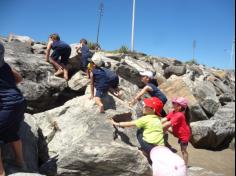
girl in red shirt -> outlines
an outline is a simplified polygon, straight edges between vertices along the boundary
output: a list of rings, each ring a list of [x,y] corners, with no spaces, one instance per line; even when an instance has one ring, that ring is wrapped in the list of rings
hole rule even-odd
[[[179,98],[174,98],[172,101],[173,107],[173,111],[170,112],[167,116],[167,117],[162,119],[163,126],[164,130],[168,130],[170,132],[176,137],[179,139],[179,143],[181,148],[182,155],[186,165],[188,165],[188,155],[187,148],[189,140],[190,140],[191,134],[190,128],[186,121],[185,112],[188,107],[188,100],[182,97],[177,97]]]

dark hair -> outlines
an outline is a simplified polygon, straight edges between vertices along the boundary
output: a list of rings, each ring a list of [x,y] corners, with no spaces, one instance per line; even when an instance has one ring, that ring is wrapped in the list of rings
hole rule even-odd
[[[185,118],[188,125],[190,126],[190,122],[191,116],[189,107],[185,108],[180,109],[182,110],[183,109],[182,113],[184,110],[185,114]]]
[[[80,43],[83,43],[87,45],[87,40],[83,38],[80,40]]]
[[[56,33],[54,33],[50,35],[50,38],[54,40],[59,41],[60,40],[60,36]]]

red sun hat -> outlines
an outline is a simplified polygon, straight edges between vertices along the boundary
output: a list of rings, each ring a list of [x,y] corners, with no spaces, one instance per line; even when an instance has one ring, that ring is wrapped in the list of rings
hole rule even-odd
[[[144,99],[144,102],[145,106],[149,107],[154,109],[155,113],[159,116],[161,116],[161,112],[163,108],[163,104],[161,100],[156,97],[151,97],[153,98],[148,98]]]

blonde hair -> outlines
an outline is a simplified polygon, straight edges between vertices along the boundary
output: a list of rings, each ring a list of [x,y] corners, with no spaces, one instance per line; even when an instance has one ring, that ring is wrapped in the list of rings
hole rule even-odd
[[[59,41],[60,40],[60,36],[56,33],[54,33],[50,35],[50,38],[53,40]]]

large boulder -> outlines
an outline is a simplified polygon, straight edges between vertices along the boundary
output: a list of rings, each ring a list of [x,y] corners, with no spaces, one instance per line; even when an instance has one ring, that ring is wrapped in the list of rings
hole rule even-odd
[[[37,118],[42,132],[48,140],[48,147],[49,155],[52,157],[58,156],[56,165],[57,167],[57,175],[68,175],[75,176],[77,175],[92,176],[102,175],[107,176],[113,175],[120,176],[127,176],[131,175],[138,176],[150,176],[151,172],[146,159],[138,150],[137,141],[135,135],[135,130],[131,129],[114,128],[109,121],[108,117],[112,117],[118,120],[130,120],[131,118],[132,111],[119,101],[108,95],[104,100],[106,110],[106,114],[100,114],[97,107],[94,104],[94,100],[89,100],[89,96],[85,95],[74,99],[66,103],[65,105],[40,114],[35,114],[35,118]],[[54,131],[49,123],[53,120],[57,122],[59,131]]]
[[[224,93],[232,93],[231,87],[230,87],[227,85],[222,81],[218,78],[213,76],[210,76],[206,79],[209,81],[213,84],[218,91],[218,93],[217,91],[218,95],[220,95]]]
[[[9,42],[14,41],[21,42],[29,45],[33,45],[34,41],[34,40],[27,36],[23,36],[12,34],[11,33],[8,37],[8,40]]]
[[[35,54],[45,54],[45,51],[47,47],[46,44],[40,43],[34,43],[34,45],[32,47],[32,52]]]
[[[194,147],[215,150],[220,150],[229,147],[229,145],[233,138],[235,133],[235,111],[233,107],[235,106],[235,103],[229,103],[218,110],[214,116],[209,120],[200,121],[191,123],[192,134],[191,143],[192,143]]]
[[[155,72],[154,68],[153,67],[150,63],[140,60],[138,60],[128,56],[126,56],[124,60],[125,63],[139,71],[139,72],[148,70],[154,72]]]
[[[119,76],[133,84],[137,85],[139,87],[143,87],[144,85],[141,81],[140,74],[139,76],[139,71],[129,65],[128,65],[125,63],[121,63],[118,67],[116,71]]]
[[[168,67],[164,70],[164,75],[167,79],[168,78],[172,75],[182,76],[183,75],[186,73],[186,67],[187,66],[183,65],[178,66],[172,65]]]
[[[211,82],[207,81],[199,81],[194,88],[193,93],[194,91],[194,96],[197,98],[200,103],[201,106],[204,110],[208,116],[208,117],[212,117],[217,111],[221,104],[217,96],[217,94],[216,90],[214,86]]]
[[[189,105],[190,114],[189,115],[190,119],[189,119],[191,122],[208,119],[207,115],[205,113],[194,96],[193,95],[191,90],[189,86],[180,78],[175,78],[177,79],[172,79],[160,85],[159,87],[168,98],[168,102],[165,108],[167,111],[172,108],[171,104],[171,100],[175,97],[184,97],[188,99]]]
[[[74,75],[72,77],[68,82],[68,85],[71,90],[77,91],[81,91],[85,90],[85,88],[89,85],[90,81],[87,76],[86,73],[85,73],[81,71],[78,72]]]

